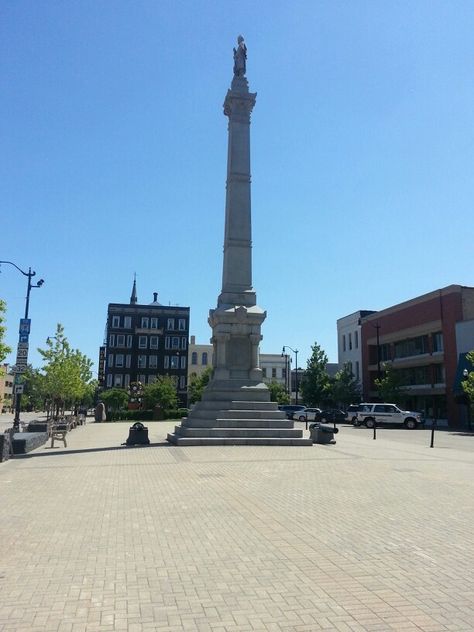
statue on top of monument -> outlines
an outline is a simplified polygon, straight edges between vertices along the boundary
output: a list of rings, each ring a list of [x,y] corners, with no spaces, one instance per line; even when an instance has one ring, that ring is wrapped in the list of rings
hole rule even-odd
[[[234,57],[234,75],[238,77],[244,76],[246,72],[247,49],[242,35],[239,35],[237,39],[238,47],[233,49]]]

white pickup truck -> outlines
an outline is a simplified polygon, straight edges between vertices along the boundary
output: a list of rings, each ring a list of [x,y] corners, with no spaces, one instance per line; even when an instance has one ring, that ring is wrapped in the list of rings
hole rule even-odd
[[[359,405],[354,425],[357,426],[364,424],[369,428],[373,428],[375,424],[380,424],[387,423],[404,425],[408,429],[415,429],[420,424],[424,423],[421,413],[409,411],[404,411],[394,404],[388,403],[363,403]]]

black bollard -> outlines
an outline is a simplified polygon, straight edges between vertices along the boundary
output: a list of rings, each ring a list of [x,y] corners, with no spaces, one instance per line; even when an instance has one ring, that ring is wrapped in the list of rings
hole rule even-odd
[[[436,419],[434,419],[432,420],[431,439],[430,448],[433,448],[434,446],[434,439],[436,424]]]
[[[374,419],[373,434],[373,440],[376,440],[376,422]]]

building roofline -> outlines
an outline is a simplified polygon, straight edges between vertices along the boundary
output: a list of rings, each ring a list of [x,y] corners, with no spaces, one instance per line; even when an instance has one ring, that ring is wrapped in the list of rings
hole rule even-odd
[[[440,288],[419,296],[385,308],[362,318],[364,322],[369,322],[378,318],[411,306],[419,304],[439,297],[440,296],[444,296],[455,293],[461,293],[463,289],[474,290],[474,287],[468,286],[464,286],[457,284],[451,284],[451,285]]]

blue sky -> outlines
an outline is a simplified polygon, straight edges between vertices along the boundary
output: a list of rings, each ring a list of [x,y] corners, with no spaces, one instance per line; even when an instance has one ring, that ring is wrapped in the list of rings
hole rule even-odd
[[[470,1],[259,1],[47,1],[3,2],[0,9],[0,184],[0,260],[10,260],[26,270],[31,266],[46,283],[31,293],[30,361],[39,366],[38,348],[61,321],[71,344],[96,361],[103,336],[108,302],[128,302],[135,271],[139,302],[150,303],[156,290],[162,303],[191,306],[191,331],[200,343],[209,341],[208,310],[214,307],[220,291],[224,226],[227,127],[221,107],[232,77],[232,47],[241,32],[248,46],[247,79],[257,98],[251,125],[253,252],[253,280],[260,306],[269,312],[263,327],[262,353],[279,352],[284,344],[297,348],[303,366],[315,340],[325,349],[331,361],[337,361],[336,319],[360,309],[379,309],[453,283],[473,286],[474,194],[474,3]],[[0,273],[0,296],[7,301],[7,343],[16,348],[19,319],[24,310],[27,279],[5,264]]]

